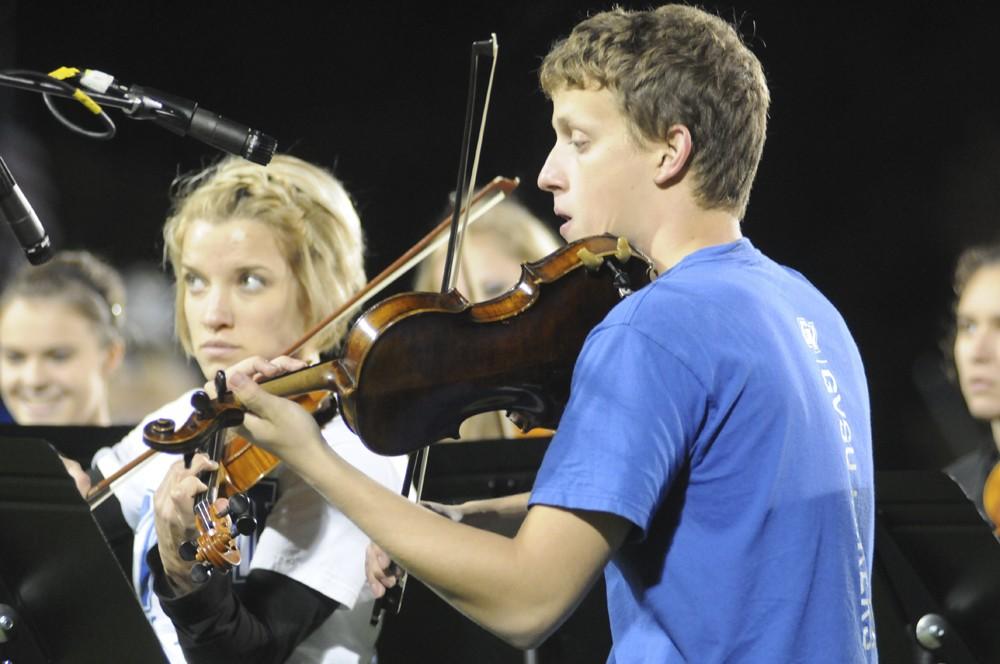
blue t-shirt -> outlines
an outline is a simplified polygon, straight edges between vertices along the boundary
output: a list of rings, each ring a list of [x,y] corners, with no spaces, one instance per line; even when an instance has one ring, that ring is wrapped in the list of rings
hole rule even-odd
[[[537,478],[530,503],[613,513],[635,524],[636,530],[605,569],[613,644],[609,663],[692,662],[877,663],[870,586],[873,543],[873,479],[869,401],[863,366],[853,339],[837,310],[801,274],[772,262],[744,239],[694,252],[649,285],[623,300],[589,336],[574,369],[570,399]]]

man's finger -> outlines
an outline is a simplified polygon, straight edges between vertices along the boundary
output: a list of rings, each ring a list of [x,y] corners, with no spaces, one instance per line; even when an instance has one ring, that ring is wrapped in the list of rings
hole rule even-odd
[[[243,405],[251,412],[266,419],[273,413],[275,405],[273,400],[281,398],[268,394],[253,381],[244,374],[236,373],[230,379],[230,385],[234,394]]]
[[[308,363],[300,359],[283,355],[284,356],[279,356],[271,360],[272,364],[280,368],[284,372],[296,371],[304,368],[308,366]]]

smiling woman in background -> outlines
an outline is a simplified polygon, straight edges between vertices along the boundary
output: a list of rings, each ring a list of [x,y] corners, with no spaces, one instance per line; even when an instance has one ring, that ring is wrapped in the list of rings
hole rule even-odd
[[[123,336],[125,290],[122,279],[114,269],[91,254],[83,251],[67,251],[56,255],[51,261],[39,267],[26,266],[11,281],[0,296],[0,396],[16,423],[22,425],[75,425],[110,426],[109,380],[121,363],[126,349]],[[83,496],[89,488],[90,480],[76,461],[59,456]]]
[[[125,346],[122,334],[125,291],[121,278],[110,266],[86,252],[62,252],[44,266],[25,268],[17,274],[0,296],[0,393],[15,422],[24,425],[83,425],[106,426],[111,423],[108,395],[109,379],[123,359]]]

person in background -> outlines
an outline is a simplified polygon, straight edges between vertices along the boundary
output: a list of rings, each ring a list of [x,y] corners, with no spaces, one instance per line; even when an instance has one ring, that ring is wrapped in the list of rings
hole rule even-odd
[[[120,275],[107,263],[86,251],[63,251],[41,266],[26,265],[10,280],[0,296],[0,395],[18,425],[64,425],[107,426],[111,424],[110,383],[124,356],[125,289]],[[60,457],[81,490],[89,485],[89,479],[76,461]]]
[[[372,659],[377,629],[369,625],[373,599],[364,582],[364,553],[368,538],[288,468],[280,466],[249,490],[260,532],[239,544],[243,562],[230,573],[217,572],[200,585],[191,578],[192,563],[181,558],[179,546],[194,537],[193,497],[206,489],[200,474],[216,465],[203,455],[196,455],[190,467],[162,453],[157,460],[115,490],[126,519],[135,530],[135,579],[149,617],[175,662],[367,662]],[[357,214],[341,183],[324,169],[288,155],[276,155],[266,168],[232,156],[177,183],[172,213],[164,226],[165,256],[176,276],[176,333],[185,351],[196,361],[206,379],[249,356],[279,354],[364,285],[362,229]],[[326,443],[381,486],[399,491],[406,459],[383,457],[368,451],[331,408],[316,417]],[[105,477],[146,450],[140,425],[121,442],[94,457],[96,466]],[[347,325],[327,327],[305,344],[298,356],[312,363],[337,347]],[[190,392],[144,418],[144,423],[164,416],[182,424],[191,413]]]
[[[106,426],[111,424],[111,411],[108,397],[110,377],[123,361],[125,346],[123,334],[125,291],[121,278],[113,268],[86,251],[64,251],[40,267],[26,266],[10,281],[0,298],[0,392],[17,423],[24,425],[81,425]]]
[[[996,515],[990,515],[983,501],[984,489],[988,476],[1000,460],[1000,243],[967,248],[958,259],[953,282],[955,297],[954,326],[945,350],[952,356],[959,386],[969,412],[974,418],[988,423],[991,435],[980,445],[948,466],[945,471],[958,483],[986,520],[995,526]]]

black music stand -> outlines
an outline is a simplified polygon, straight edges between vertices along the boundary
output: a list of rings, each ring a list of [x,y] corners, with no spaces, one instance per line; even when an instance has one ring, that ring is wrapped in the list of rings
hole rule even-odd
[[[952,480],[940,471],[884,471],[876,474],[876,526],[873,588],[880,653],[882,661],[957,664],[974,664],[1000,661],[1000,566],[1000,545],[972,503]]]
[[[53,663],[94,664],[110,662],[167,662],[153,630],[145,618],[130,583],[114,559],[89,510],[50,444],[43,440],[22,438],[0,438],[0,627],[0,660],[18,664]]]

